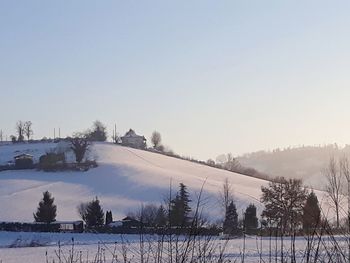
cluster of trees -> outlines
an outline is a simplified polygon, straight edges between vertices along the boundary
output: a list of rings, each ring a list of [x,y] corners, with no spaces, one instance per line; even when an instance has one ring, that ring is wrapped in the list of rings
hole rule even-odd
[[[98,141],[102,142],[107,140],[108,137],[107,130],[106,126],[100,121],[98,120],[96,120],[93,124],[91,129],[87,130],[84,135],[85,135],[84,137],[89,141]]]
[[[163,227],[167,226],[178,227],[186,227],[190,226],[193,218],[193,214],[192,209],[190,205],[191,201],[187,188],[187,186],[182,183],[179,184],[179,189],[174,198],[167,200],[165,205],[161,205],[149,204],[142,206],[138,211],[134,212],[128,214],[129,217],[139,221],[144,225],[150,227]]]
[[[252,234],[257,232],[258,225],[257,210],[255,204],[250,204],[246,209],[243,215],[243,219],[239,220],[237,209],[234,199],[234,195],[232,187],[228,179],[226,178],[223,184],[221,191],[219,192],[220,202],[222,206],[224,211],[223,232],[225,234],[231,236],[239,235],[243,232]]]
[[[270,179],[268,175],[263,173],[259,172],[253,168],[243,166],[237,159],[233,157],[232,153],[229,153],[225,154],[218,155],[215,162],[213,159],[208,159],[205,164],[209,166],[225,170],[242,174],[261,179],[268,180]]]
[[[81,203],[77,208],[77,210],[81,218],[86,224],[90,228],[94,227],[103,226],[104,222],[109,223],[113,221],[112,212],[107,210],[106,215],[106,219],[104,218],[105,214],[101,206],[98,197],[89,202],[85,203]],[[57,207],[54,203],[54,198],[50,192],[44,191],[42,200],[39,203],[37,210],[33,215],[36,222],[41,222],[49,224],[56,221],[57,211]]]
[[[302,185],[302,181],[299,179],[287,179],[280,177],[270,182],[267,187],[262,187],[262,194],[261,201],[266,206],[262,214],[263,220],[263,225],[275,228],[279,230],[281,234],[292,234],[299,230],[301,227],[306,231],[313,230],[321,226],[321,210],[316,196],[312,190],[310,194],[307,189]]]
[[[15,135],[11,135],[10,137],[12,142],[14,143],[19,142],[23,142],[25,139],[26,138],[29,142],[33,134],[32,123],[31,121],[18,121],[16,124],[16,128],[17,138]]]
[[[295,233],[303,228],[305,232],[313,231],[322,225],[321,211],[317,197],[313,191],[310,192],[302,186],[301,180],[295,179],[286,179],[282,177],[270,182],[268,186],[262,188],[262,195],[261,200],[265,207],[262,214],[261,227],[271,227],[277,229],[282,235]],[[129,217],[138,221],[141,225],[155,228],[168,226],[172,227],[185,228],[191,227],[195,219],[199,221],[191,207],[191,200],[186,185],[179,183],[179,189],[174,197],[168,200],[166,205],[158,205],[150,204],[143,206],[136,212],[127,214]],[[253,203],[247,206],[243,215],[243,219],[239,220],[237,209],[234,199],[232,189],[227,179],[223,185],[220,196],[224,211],[224,217],[222,228],[224,234],[231,236],[240,235],[242,232],[250,234],[256,233],[258,226],[257,208]],[[96,228],[110,224],[113,220],[112,211],[103,211],[99,200],[96,196],[92,201],[80,204],[77,208],[78,213],[88,228]],[[41,222],[50,223],[56,221],[57,208],[54,202],[54,197],[47,191],[43,193],[43,198],[40,202],[36,212],[33,214],[36,222]]]

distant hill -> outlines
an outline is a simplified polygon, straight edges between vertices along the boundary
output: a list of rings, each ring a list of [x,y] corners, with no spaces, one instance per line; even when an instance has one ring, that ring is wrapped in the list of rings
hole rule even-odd
[[[277,149],[269,152],[263,151],[256,152],[244,155],[237,158],[240,163],[245,166],[252,167],[259,171],[267,174],[272,177],[281,176],[289,178],[299,178],[303,179],[305,184],[316,188],[323,189],[324,181],[322,171],[326,166],[331,156],[338,158],[345,155],[350,157],[350,146],[348,145],[344,147],[339,147],[335,144],[319,146],[306,146],[283,149]]]

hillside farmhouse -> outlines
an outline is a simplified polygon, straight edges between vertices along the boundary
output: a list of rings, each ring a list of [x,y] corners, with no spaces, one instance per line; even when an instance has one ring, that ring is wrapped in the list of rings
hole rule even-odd
[[[144,136],[138,135],[136,134],[134,130],[130,129],[125,135],[121,137],[122,145],[128,146],[130,147],[142,149],[146,147],[146,139]]]

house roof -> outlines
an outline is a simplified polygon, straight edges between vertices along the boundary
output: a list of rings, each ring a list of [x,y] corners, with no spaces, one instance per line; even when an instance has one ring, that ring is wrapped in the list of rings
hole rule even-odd
[[[139,222],[139,221],[135,219],[128,216],[124,218],[123,217],[122,222],[130,221],[133,222]]]
[[[147,139],[143,136],[135,134],[137,133],[132,129],[129,129],[128,133],[127,131],[125,135],[121,137],[122,139],[125,138],[132,138],[130,137],[137,138],[141,138],[145,140]]]
[[[25,159],[23,158],[33,159],[33,156],[28,154],[22,154],[15,156],[14,159]]]

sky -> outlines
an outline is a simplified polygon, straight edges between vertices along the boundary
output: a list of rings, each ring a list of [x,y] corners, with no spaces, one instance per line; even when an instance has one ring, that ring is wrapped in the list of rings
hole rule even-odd
[[[202,159],[215,158],[218,154],[230,152],[237,155],[254,151],[282,147],[331,143],[346,144],[350,142],[350,1],[263,1],[259,0],[199,1],[120,1],[116,0],[94,1],[87,0],[63,1],[24,1],[0,0],[0,128],[6,137],[15,134],[15,125],[18,120],[29,120],[33,122],[34,138],[53,137],[53,130],[60,128],[62,137],[89,128],[96,119],[105,123],[111,136],[114,123],[121,136],[131,127],[148,139],[154,129],[162,133],[163,143],[179,154]]]

